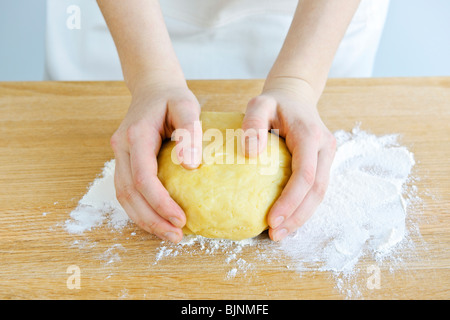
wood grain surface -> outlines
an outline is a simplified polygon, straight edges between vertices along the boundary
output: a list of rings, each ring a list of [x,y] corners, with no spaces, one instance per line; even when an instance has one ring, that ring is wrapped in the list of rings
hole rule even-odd
[[[114,157],[108,141],[126,113],[130,100],[129,92],[122,82],[2,82],[0,86],[0,299],[341,299],[349,297],[338,288],[333,274],[325,272],[302,272],[286,268],[287,262],[279,259],[269,263],[252,258],[252,247],[244,247],[242,256],[252,262],[252,270],[228,279],[227,275],[233,265],[225,261],[224,253],[204,254],[199,250],[154,262],[162,242],[131,224],[118,232],[102,226],[82,235],[68,234],[63,225],[91,182],[101,171],[105,162]],[[450,78],[330,79],[319,103],[319,109],[324,121],[331,131],[342,129],[350,130],[360,121],[362,129],[377,134],[400,133],[400,142],[413,152],[417,163],[414,169],[415,183],[423,203],[410,218],[417,222],[421,236],[416,235],[414,254],[404,260],[401,267],[393,270],[381,266],[380,289],[374,289],[364,285],[368,277],[364,267],[374,262],[363,260],[357,266],[362,270],[353,281],[361,287],[361,295],[349,298],[380,299],[450,299],[450,253]],[[189,81],[189,86],[197,96],[204,110],[244,111],[248,100],[260,92],[263,82],[259,80]],[[78,266],[80,273],[80,289],[69,289],[70,266]]]

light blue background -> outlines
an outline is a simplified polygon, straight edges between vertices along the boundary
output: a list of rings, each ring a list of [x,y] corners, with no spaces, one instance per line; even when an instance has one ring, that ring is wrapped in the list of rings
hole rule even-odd
[[[374,77],[411,76],[450,76],[450,0],[392,0],[376,60],[374,73]],[[42,80],[44,72],[45,28],[45,0],[0,0],[0,81],[29,81]]]

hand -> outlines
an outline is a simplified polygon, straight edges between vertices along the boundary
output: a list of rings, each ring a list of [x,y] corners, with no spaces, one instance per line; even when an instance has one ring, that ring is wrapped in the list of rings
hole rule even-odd
[[[163,239],[178,243],[183,237],[182,228],[187,221],[184,212],[172,198],[157,177],[157,155],[163,140],[170,137],[174,130],[180,128],[188,130],[193,137],[199,137],[201,147],[201,127],[193,125],[195,121],[199,121],[200,107],[196,98],[185,83],[182,82],[176,85],[159,83],[155,85],[145,85],[133,91],[131,104],[125,118],[111,139],[111,145],[114,151],[116,161],[115,174],[116,197],[129,216],[139,227]],[[183,145],[181,141],[177,146],[181,146],[180,154],[185,156],[178,159],[185,168],[197,168],[201,161],[201,148],[191,148],[199,142],[193,140],[190,145]],[[195,153],[190,157],[186,156],[191,150]]]
[[[289,78],[277,78],[266,82],[262,94],[252,99],[248,104],[242,127],[245,132],[257,132],[257,143],[246,143],[248,135],[244,134],[244,142],[246,153],[250,156],[255,156],[263,150],[267,143],[268,129],[278,129],[280,136],[284,137],[288,148],[292,155],[292,175],[277,201],[273,205],[268,215],[269,235],[272,240],[278,241],[282,239],[305,223],[312,215],[324,197],[328,184],[330,168],[335,154],[336,142],[334,137],[323,123],[316,108],[317,100],[315,93],[309,85],[301,79]]]

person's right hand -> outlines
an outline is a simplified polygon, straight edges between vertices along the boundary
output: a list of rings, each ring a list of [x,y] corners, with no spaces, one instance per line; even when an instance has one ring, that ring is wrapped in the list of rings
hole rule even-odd
[[[163,140],[170,137],[175,129],[187,129],[196,140],[192,139],[190,146],[179,142],[176,146],[182,150],[180,154],[185,156],[178,159],[184,167],[190,169],[196,168],[201,162],[201,126],[194,126],[194,121],[199,121],[200,107],[196,98],[184,82],[177,84],[169,84],[145,85],[134,91],[132,97],[132,101],[127,114],[117,130],[111,138],[111,145],[115,155],[115,177],[116,197],[128,215],[139,227],[164,240],[168,240],[175,243],[179,242],[183,237],[182,228],[186,222],[185,214],[178,204],[173,200],[158,178],[157,156]],[[190,158],[189,152],[193,153]]]

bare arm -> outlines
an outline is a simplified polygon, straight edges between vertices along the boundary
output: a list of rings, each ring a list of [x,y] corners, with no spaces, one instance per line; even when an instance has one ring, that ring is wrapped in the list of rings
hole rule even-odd
[[[111,145],[114,151],[116,163],[115,172],[115,183],[117,199],[130,217],[139,227],[163,239],[178,242],[183,237],[182,228],[186,221],[184,212],[170,196],[158,178],[157,157],[162,141],[171,137],[172,132],[177,129],[185,129],[200,140],[189,145],[183,141],[177,145],[183,156],[180,160],[181,164],[189,169],[198,167],[201,160],[201,133],[194,123],[199,120],[200,108],[198,101],[188,87],[174,51],[157,0],[97,0],[115,42],[121,62],[125,81],[132,95],[132,100],[127,114],[111,139]]]
[[[281,136],[285,137],[287,145],[292,154],[292,175],[281,195],[269,212],[268,220],[270,228],[269,233],[272,239],[279,240],[294,231],[310,218],[324,197],[328,184],[329,172],[335,153],[335,139],[321,120],[316,106],[324,88],[335,53],[359,4],[360,0],[300,0],[297,7],[292,23],[280,52],[265,82],[262,93],[249,102],[243,124],[243,130],[256,129],[259,133],[257,137],[257,152],[263,150],[267,142],[267,129],[278,129]],[[250,155],[256,151],[246,146],[246,150]]]
[[[321,94],[326,82],[329,70],[338,47],[361,0],[300,0],[297,7],[292,23],[282,48],[270,72],[266,82],[268,83],[278,78],[291,78],[306,81],[314,90],[317,99]]]
[[[168,32],[157,0],[129,0],[125,1],[103,0],[96,0],[106,21],[115,43],[120,59],[126,83],[132,93],[138,87],[148,83],[152,84],[171,79],[184,82],[184,76],[172,46]]]
[[[132,92],[133,98],[128,114],[112,138],[111,143],[116,156],[116,174],[115,178],[117,197],[129,215],[140,227],[165,239],[177,242],[182,238],[181,228],[185,222],[185,216],[181,209],[170,197],[157,178],[156,158],[162,139],[169,137],[172,131],[179,127],[193,131],[193,122],[199,119],[200,109],[195,97],[188,89],[165,27],[157,0],[130,0],[126,1],[98,0],[115,42],[120,57],[126,83]],[[268,76],[261,94],[249,102],[242,129],[265,129],[258,139],[258,152],[267,142],[267,128],[279,129],[293,156],[292,168],[293,174],[282,194],[269,213],[270,234],[272,239],[280,240],[303,224],[313,213],[324,196],[335,148],[334,138],[322,122],[315,106],[322,92],[334,55],[359,2],[355,0],[305,0],[300,1],[283,47]],[[198,163],[180,162],[188,167],[195,167]],[[199,148],[192,147],[182,151],[186,154]]]

